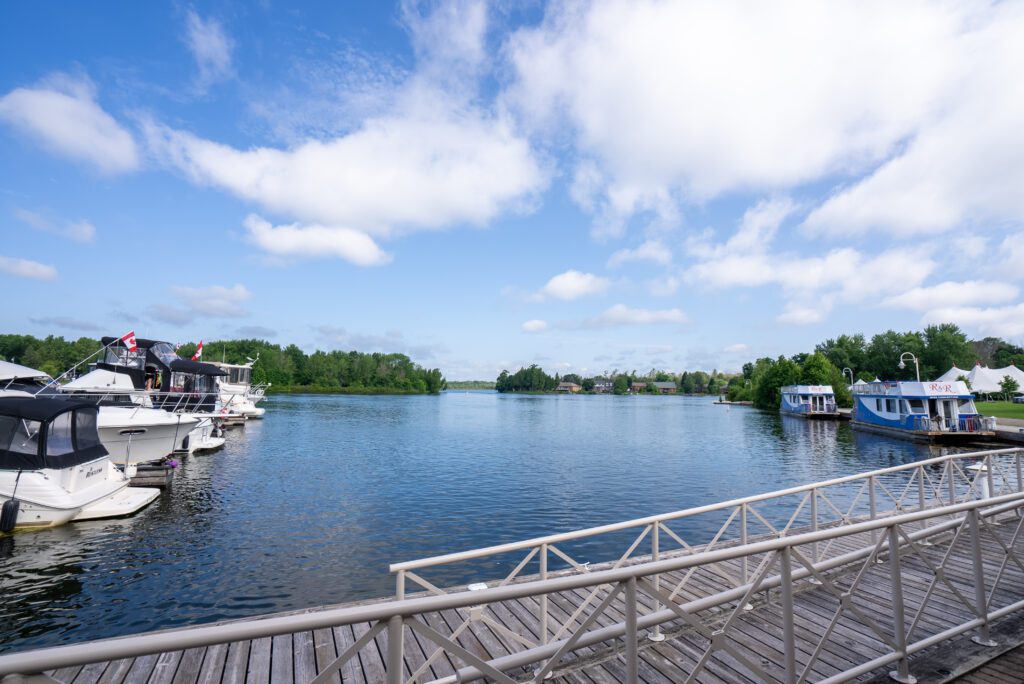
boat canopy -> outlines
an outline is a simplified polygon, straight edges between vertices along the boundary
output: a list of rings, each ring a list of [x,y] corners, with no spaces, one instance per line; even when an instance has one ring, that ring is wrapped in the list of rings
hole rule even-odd
[[[0,382],[6,382],[19,379],[34,379],[38,378],[49,379],[49,375],[45,372],[5,361],[0,360]]]
[[[104,457],[108,453],[101,443],[97,430],[97,406],[88,403],[47,397],[0,397],[0,469],[15,470],[64,469]]]

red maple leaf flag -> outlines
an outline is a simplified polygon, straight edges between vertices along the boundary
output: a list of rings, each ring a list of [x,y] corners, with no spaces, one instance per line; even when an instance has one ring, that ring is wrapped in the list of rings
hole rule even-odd
[[[192,361],[197,361],[201,360],[203,347],[203,343],[201,339],[198,345],[196,351],[192,357]]]
[[[135,352],[137,349],[137,344],[134,329],[124,335],[120,338],[130,352]]]

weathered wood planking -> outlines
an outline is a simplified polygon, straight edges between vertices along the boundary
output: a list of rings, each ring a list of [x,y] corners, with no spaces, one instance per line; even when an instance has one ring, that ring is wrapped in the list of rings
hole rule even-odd
[[[64,669],[50,674],[65,684],[307,684],[372,626],[367,623]],[[844,612],[808,673],[809,682],[825,678],[887,652],[883,639],[892,635],[889,565],[879,564],[864,571],[852,600],[861,617]],[[717,684],[762,681],[741,662],[745,659],[761,668],[770,681],[783,681],[783,616],[776,590],[767,599],[762,595],[752,611],[740,611],[726,637],[737,655],[719,650],[708,660],[697,681]],[[641,640],[639,674],[643,682],[676,682],[686,677],[702,658],[711,631],[725,621],[734,605],[700,615],[708,629],[702,633],[678,619],[662,625],[668,639],[659,643]],[[925,560],[905,548],[901,564],[907,625],[914,621],[921,603],[930,597],[910,638],[917,639],[974,616],[943,583],[929,590],[934,576]],[[492,659],[522,649],[506,630],[534,643],[539,639],[539,599],[528,598],[488,607],[487,614],[499,628],[476,620],[461,632],[457,643],[482,659]],[[796,664],[802,672],[836,613],[841,600],[830,588],[801,581],[794,596],[794,625],[797,642]],[[626,674],[623,639],[578,650],[562,663],[553,681],[571,683],[619,682]],[[437,645],[406,628],[404,670],[407,677],[430,660],[420,679],[424,681],[451,675],[462,662],[446,653],[435,655]],[[331,677],[332,683],[382,682],[386,674],[386,629]],[[600,602],[603,592],[581,611],[592,590],[580,589],[549,596],[549,638],[554,640],[562,622],[580,625]],[[700,568],[689,577],[678,598],[686,601],[729,589],[726,576],[742,574],[739,560]],[[963,681],[978,684],[1024,680],[1024,649],[1016,649],[991,666],[965,675]],[[954,545],[944,575],[965,596],[974,599],[969,540],[961,539]],[[1009,562],[992,596],[995,602],[1008,602],[1024,596],[1024,570]],[[450,610],[421,616],[423,623],[442,634],[451,634],[468,617],[468,610]],[[986,531],[981,542],[990,577],[994,577],[1003,549]],[[849,591],[862,563],[828,573],[836,592]],[[871,544],[869,535],[837,539],[833,553],[857,550]],[[614,604],[596,620],[595,627],[616,624],[624,618],[620,607]],[[949,546],[921,547],[931,566],[939,565]],[[671,590],[686,576],[684,572],[662,574],[661,587]],[[1005,544],[1011,543],[1015,525],[1003,525],[993,528]],[[911,659],[925,671],[924,659],[935,655],[937,646]],[[528,667],[509,673],[523,679],[532,673]],[[1024,539],[1016,540],[1016,551],[1024,557]],[[1024,629],[1016,628],[1011,634],[1024,641]],[[1024,618],[1010,616],[999,624],[1015,619],[1024,626]],[[870,680],[878,675],[874,672],[860,679]],[[751,576],[758,563],[750,562]],[[594,571],[611,564],[593,565]]]

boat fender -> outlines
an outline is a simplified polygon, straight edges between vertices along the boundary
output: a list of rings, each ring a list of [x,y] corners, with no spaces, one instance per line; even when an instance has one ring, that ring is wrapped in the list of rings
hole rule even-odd
[[[173,459],[169,459],[166,461],[166,465],[171,468],[176,468],[179,464],[178,460]]]
[[[2,512],[0,512],[0,532],[7,533],[13,531],[16,525],[20,507],[20,500],[13,498],[4,502],[2,506]]]

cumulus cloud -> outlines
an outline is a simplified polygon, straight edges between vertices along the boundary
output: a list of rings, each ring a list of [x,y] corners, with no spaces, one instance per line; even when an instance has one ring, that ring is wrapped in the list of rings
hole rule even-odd
[[[270,254],[289,257],[336,257],[361,266],[381,265],[391,262],[391,255],[382,250],[371,237],[362,232],[350,228],[295,224],[275,226],[253,213],[245,219],[244,224],[251,242]]]
[[[727,346],[723,348],[723,352],[728,353],[739,353],[746,352],[749,348],[747,344],[741,343],[735,343]]]
[[[927,312],[922,319],[922,325],[953,322],[961,326],[976,329],[982,334],[1010,338],[1024,337],[1024,302],[1018,304],[1000,307],[938,307]]]
[[[896,296],[885,299],[882,305],[890,307],[914,309],[923,311],[933,309],[938,305],[944,308],[961,307],[976,304],[1001,304],[1015,300],[1019,293],[1019,288],[1007,283],[984,281],[970,281],[958,282],[948,281],[932,286],[914,288]]]
[[[831,309],[831,305],[823,305],[819,302],[816,306],[804,306],[792,303],[788,304],[780,315],[775,318],[780,323],[796,325],[807,325],[820,322],[824,319]]]
[[[25,259],[8,257],[0,255],[0,272],[17,277],[41,280],[53,280],[57,278],[57,270],[55,267],[30,260]]]
[[[649,240],[634,248],[625,248],[617,251],[609,258],[608,263],[609,268],[614,268],[630,262],[648,262],[668,266],[672,260],[672,251],[659,240]]]
[[[652,310],[641,308],[631,308],[623,304],[616,304],[609,308],[599,315],[584,322],[582,327],[589,328],[605,328],[640,325],[663,324],[683,324],[689,321],[684,312],[677,308],[658,310]]]
[[[231,287],[217,285],[202,287],[174,286],[171,291],[179,298],[193,311],[201,315],[228,317],[241,317],[249,314],[240,304],[252,298],[252,293],[243,285],[237,284]]]
[[[94,322],[67,316],[48,316],[28,319],[35,324],[51,327],[65,328],[74,330],[91,331],[102,331],[105,329]]]
[[[68,221],[56,221],[52,220],[41,213],[19,208],[15,208],[13,212],[16,218],[37,230],[54,234],[78,242],[87,243],[95,240],[96,228],[89,222],[84,220]]]
[[[58,73],[31,88],[17,88],[0,98],[0,119],[34,138],[56,153],[91,164],[103,173],[117,173],[136,169],[139,164],[139,156],[134,138],[97,104],[95,85],[84,77],[78,78]]]
[[[531,333],[536,333],[541,332],[547,329],[548,325],[546,321],[537,319],[532,319],[523,323],[521,327],[524,332]]]
[[[543,299],[549,297],[567,301],[590,295],[600,294],[608,289],[610,282],[605,278],[589,273],[584,273],[574,270],[569,270],[551,278],[536,295],[536,299]]]
[[[196,62],[199,71],[197,85],[199,91],[204,91],[211,85],[229,78],[233,74],[232,55],[234,43],[224,30],[220,22],[213,18],[202,19],[195,11],[190,9],[186,16],[185,41]]]

